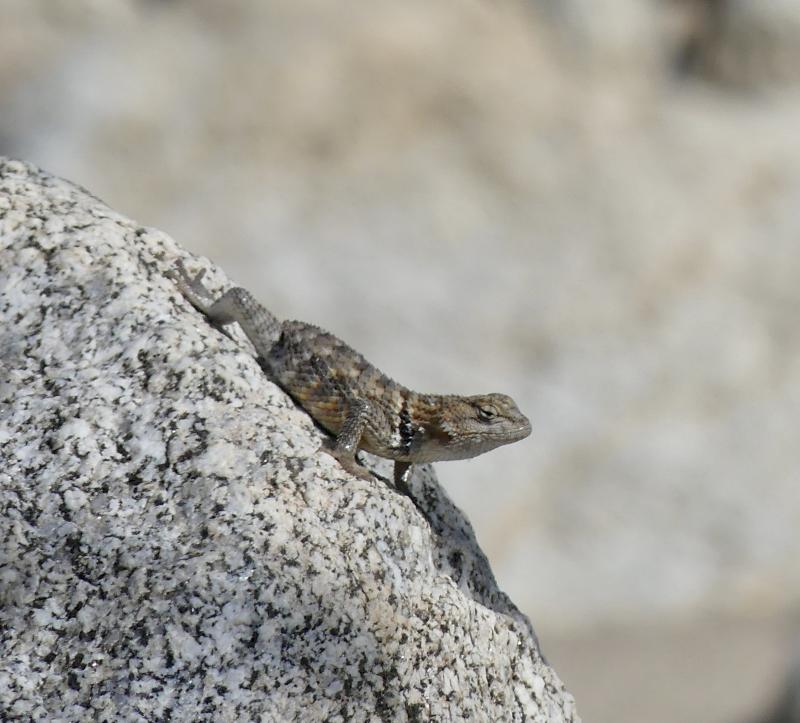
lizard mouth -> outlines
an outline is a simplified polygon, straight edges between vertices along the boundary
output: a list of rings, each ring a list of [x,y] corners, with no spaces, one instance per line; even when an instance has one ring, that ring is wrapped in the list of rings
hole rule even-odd
[[[532,427],[529,421],[526,421],[517,428],[514,433],[515,437],[515,440],[520,440],[525,438],[529,436],[532,431]]]
[[[507,432],[510,441],[518,441],[527,437],[531,434],[532,426],[529,420],[523,416],[513,428]]]

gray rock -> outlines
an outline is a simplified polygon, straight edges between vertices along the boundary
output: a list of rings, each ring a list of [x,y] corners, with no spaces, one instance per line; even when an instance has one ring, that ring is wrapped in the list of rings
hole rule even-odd
[[[384,481],[352,479],[319,450],[321,435],[304,412],[263,375],[243,340],[226,338],[189,308],[162,273],[185,254],[168,236],[125,219],[85,191],[26,164],[0,159],[0,651],[0,713],[3,718],[42,720],[502,720],[577,721],[573,700],[541,655],[529,622],[499,589],[467,521],[446,497],[429,468],[415,475],[411,489],[429,519]],[[225,278],[210,268],[210,285],[221,287]],[[370,460],[385,477],[388,468]]]
[[[800,654],[797,654],[791,663],[785,683],[778,699],[769,712],[753,723],[800,723]]]
[[[800,55],[798,51],[800,35],[800,5],[794,0],[673,0],[673,4],[684,7],[691,19],[687,26],[686,45],[687,60],[690,68],[727,84],[752,88],[796,84],[800,77]]]

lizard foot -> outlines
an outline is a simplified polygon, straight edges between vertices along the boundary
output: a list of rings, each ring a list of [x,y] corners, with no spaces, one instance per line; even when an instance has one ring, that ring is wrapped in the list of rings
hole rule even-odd
[[[205,274],[205,269],[201,269],[194,277],[190,276],[182,260],[178,260],[175,265],[174,268],[166,272],[166,276],[176,282],[180,290],[188,299],[194,303],[200,300],[212,300],[212,295],[210,290],[206,288],[202,281]]]
[[[369,470],[357,463],[353,455],[349,455],[339,450],[323,445],[320,449],[325,453],[331,456],[338,461],[343,468],[349,473],[363,480],[370,481],[374,480],[374,476]]]

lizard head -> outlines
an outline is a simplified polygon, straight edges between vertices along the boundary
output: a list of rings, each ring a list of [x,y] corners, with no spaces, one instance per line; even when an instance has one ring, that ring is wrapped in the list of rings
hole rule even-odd
[[[439,412],[438,425],[438,435],[434,435],[440,448],[440,460],[464,459],[476,456],[500,446],[518,441],[531,435],[531,424],[527,417],[521,413],[514,401],[507,395],[494,393],[492,394],[463,397],[447,397]]]

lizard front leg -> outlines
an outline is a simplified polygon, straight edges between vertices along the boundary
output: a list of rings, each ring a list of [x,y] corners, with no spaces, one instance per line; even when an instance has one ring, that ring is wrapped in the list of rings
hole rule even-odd
[[[394,482],[396,489],[400,492],[413,499],[408,486],[408,480],[412,464],[408,462],[395,461],[394,468]]]
[[[401,494],[409,498],[423,517],[430,522],[427,511],[419,504],[412,493],[408,483],[412,468],[412,463],[400,461],[396,461],[394,468],[394,481],[396,490]]]
[[[332,448],[323,447],[323,450],[335,458],[346,471],[362,479],[369,480],[374,479],[370,472],[356,462],[355,456],[370,413],[370,405],[367,401],[351,399],[347,403],[347,411],[346,416]]]

